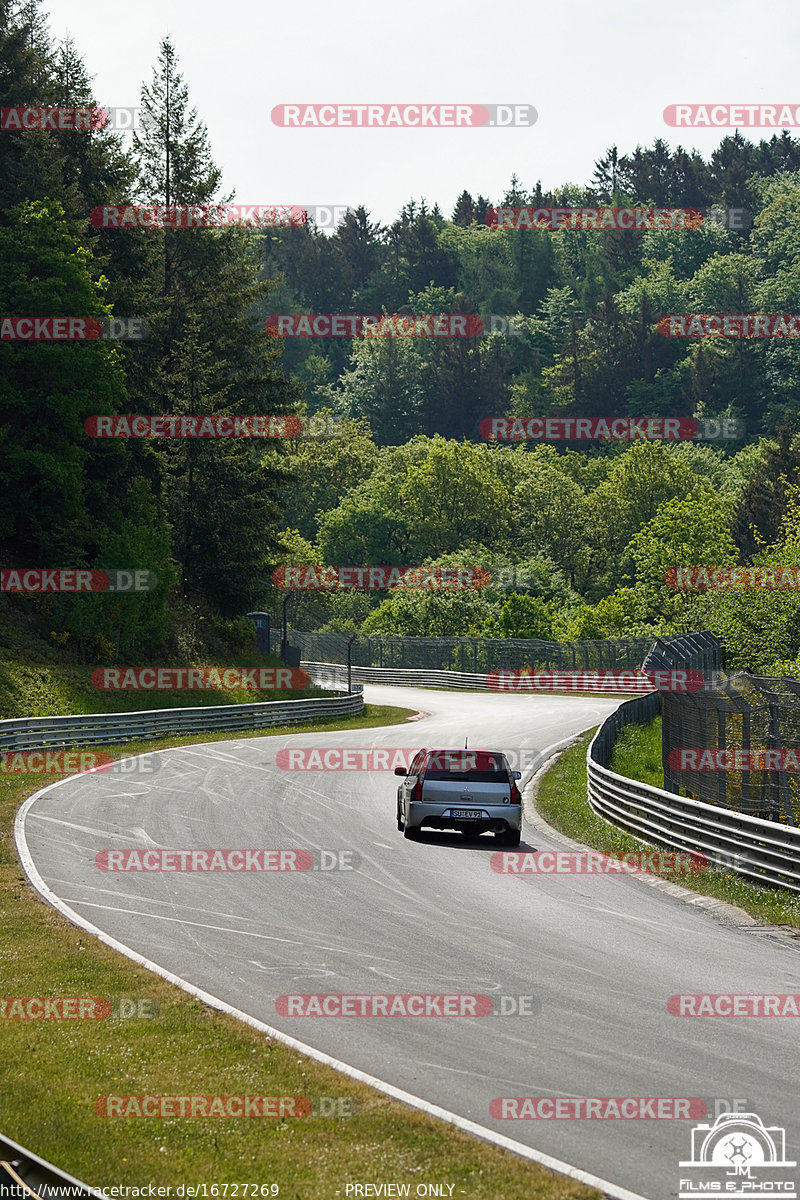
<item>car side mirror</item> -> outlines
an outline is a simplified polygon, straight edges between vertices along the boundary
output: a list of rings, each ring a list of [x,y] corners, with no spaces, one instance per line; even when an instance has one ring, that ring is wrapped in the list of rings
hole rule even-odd
[[[408,774],[408,770],[403,767],[395,767],[394,772],[394,776],[399,776],[406,777]]]
[[[522,774],[520,771],[513,771],[513,778],[516,780],[520,779]]]

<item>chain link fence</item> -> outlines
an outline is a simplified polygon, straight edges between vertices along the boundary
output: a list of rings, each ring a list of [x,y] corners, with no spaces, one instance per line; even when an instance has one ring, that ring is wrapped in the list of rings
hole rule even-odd
[[[694,692],[661,694],[664,790],[743,814],[800,827],[800,681],[755,675],[745,671],[726,677],[721,674],[719,661],[701,666],[706,676],[706,687]],[[684,666],[691,639],[673,639],[656,643],[644,663],[647,668]]]
[[[644,637],[558,643],[535,639],[498,639],[459,637],[413,637],[306,632],[291,630],[288,636],[289,643],[300,649],[300,661],[347,663],[349,649],[351,666],[391,669],[414,669],[441,670],[475,674],[505,669],[568,670],[637,669],[652,643],[652,638]],[[279,655],[281,647],[281,631],[273,626],[271,637],[272,652]]]

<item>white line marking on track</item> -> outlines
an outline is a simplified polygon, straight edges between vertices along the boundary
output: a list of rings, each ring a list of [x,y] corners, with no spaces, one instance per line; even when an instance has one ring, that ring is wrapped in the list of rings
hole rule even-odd
[[[228,1004],[151,960],[109,935],[73,910],[52,891],[38,872],[29,850],[25,834],[25,818],[32,805],[47,792],[68,782],[69,776],[28,797],[18,811],[15,820],[15,842],[23,867],[32,885],[44,899],[71,922],[97,937],[100,941],[212,1007],[235,1017],[268,1036],[305,1055],[432,1117],[440,1119],[470,1134],[556,1172],[598,1189],[616,1200],[647,1200],[647,1198],[535,1149],[414,1095],[298,1040]]]

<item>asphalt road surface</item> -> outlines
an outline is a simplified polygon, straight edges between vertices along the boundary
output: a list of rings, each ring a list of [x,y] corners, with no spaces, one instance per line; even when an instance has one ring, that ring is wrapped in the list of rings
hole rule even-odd
[[[768,1125],[785,1127],[788,1159],[800,1158],[798,1021],[788,1017],[679,1018],[669,1013],[666,1000],[675,993],[800,993],[800,957],[790,943],[697,909],[630,876],[549,874],[503,875],[490,868],[494,839],[435,833],[407,842],[395,826],[396,779],[390,772],[281,770],[275,760],[283,747],[462,747],[467,735],[471,746],[532,754],[600,722],[619,702],[606,698],[467,694],[365,685],[367,701],[417,708],[431,714],[415,722],[379,729],[255,738],[171,750],[149,758],[156,771],[84,775],[39,795],[24,818],[24,835],[33,863],[45,882],[74,912],[150,960],[253,1017],[406,1091],[652,1200],[677,1196],[695,1120],[499,1120],[490,1114],[491,1100],[502,1097],[697,1097],[706,1101],[711,1122],[722,1103],[738,1099]],[[349,851],[354,870],[287,872],[103,872],[94,861],[102,849],[261,848],[322,850]],[[275,1004],[281,994],[485,994],[508,1009],[511,997],[532,996],[533,1015],[362,1017],[280,1016]],[[550,849],[558,844],[526,824],[520,849]]]

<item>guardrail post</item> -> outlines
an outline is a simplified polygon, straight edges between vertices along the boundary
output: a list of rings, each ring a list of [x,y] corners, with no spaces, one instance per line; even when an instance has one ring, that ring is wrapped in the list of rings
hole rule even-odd
[[[353,634],[350,638],[347,644],[347,688],[348,694],[352,694],[352,647],[357,634]]]

